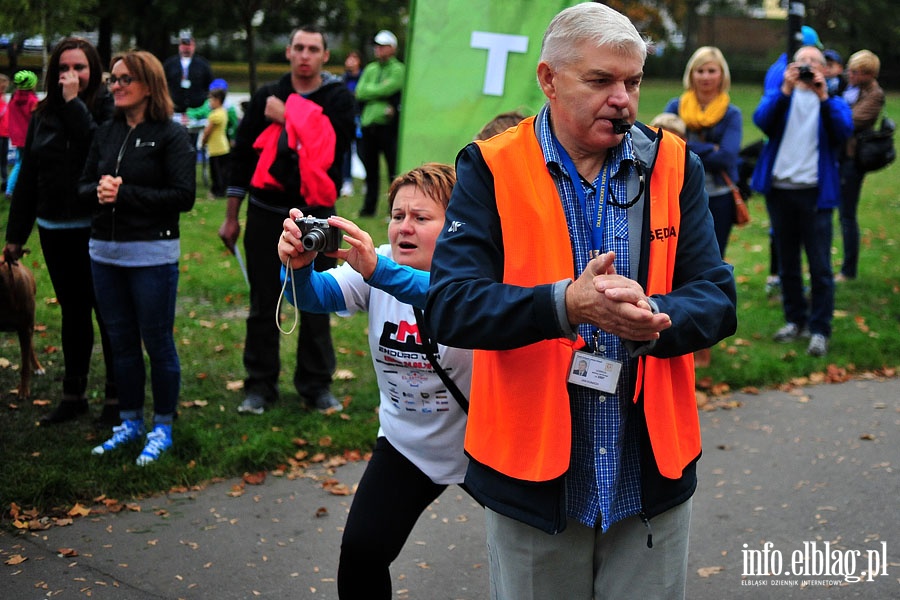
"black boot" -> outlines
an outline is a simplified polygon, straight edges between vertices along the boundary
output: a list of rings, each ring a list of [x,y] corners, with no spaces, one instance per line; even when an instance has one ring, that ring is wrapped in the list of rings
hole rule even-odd
[[[51,413],[41,418],[40,425],[49,425],[67,422],[75,419],[88,411],[88,402],[84,397],[78,399],[61,401]]]

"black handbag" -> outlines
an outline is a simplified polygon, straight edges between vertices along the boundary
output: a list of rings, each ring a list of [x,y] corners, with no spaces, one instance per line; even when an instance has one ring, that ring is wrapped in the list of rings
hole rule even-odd
[[[896,152],[893,139],[896,125],[893,120],[886,116],[882,118],[880,129],[873,128],[856,134],[856,145],[855,160],[858,168],[862,173],[878,170],[892,163],[896,157]]]

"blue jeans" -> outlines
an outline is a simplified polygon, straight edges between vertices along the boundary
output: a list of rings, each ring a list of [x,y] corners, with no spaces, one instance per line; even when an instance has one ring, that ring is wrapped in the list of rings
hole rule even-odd
[[[841,164],[840,176],[841,186],[841,203],[839,212],[844,251],[841,273],[848,278],[853,278],[857,277],[860,242],[859,226],[857,220],[857,213],[864,173],[859,171],[853,157],[845,158]]]
[[[830,337],[834,305],[834,284],[830,253],[832,238],[833,209],[821,209],[817,207],[818,188],[795,190],[772,189],[766,197],[766,202],[780,263],[783,308],[786,321],[802,327],[808,325],[811,333]],[[801,250],[806,253],[810,273],[811,297],[808,305],[804,295]]]
[[[92,267],[97,305],[106,325],[113,353],[113,361],[120,402],[120,413],[123,419],[143,419],[146,376],[142,344],[149,357],[155,423],[172,423],[180,390],[180,363],[175,344],[173,332],[178,276],[178,263],[147,267],[123,267],[104,264],[92,260]]]

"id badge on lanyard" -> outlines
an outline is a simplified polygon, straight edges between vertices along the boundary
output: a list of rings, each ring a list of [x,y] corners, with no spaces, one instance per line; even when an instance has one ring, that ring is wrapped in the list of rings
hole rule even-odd
[[[609,394],[614,394],[617,388],[623,363],[605,356],[605,347],[599,344],[599,331],[594,336],[595,352],[577,351],[573,354],[567,381],[572,384],[593,389]]]

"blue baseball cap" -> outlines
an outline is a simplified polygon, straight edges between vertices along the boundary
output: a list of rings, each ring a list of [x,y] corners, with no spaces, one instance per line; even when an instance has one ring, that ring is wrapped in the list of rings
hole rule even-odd
[[[843,65],[844,63],[840,54],[836,50],[828,49],[823,52],[824,58],[825,56],[826,61],[830,61]]]
[[[218,78],[212,81],[209,86],[209,90],[220,89],[228,90],[228,84],[224,79]]]
[[[819,38],[818,34],[812,27],[804,25],[801,28],[802,45],[807,46],[814,46],[822,50],[824,47]]]

